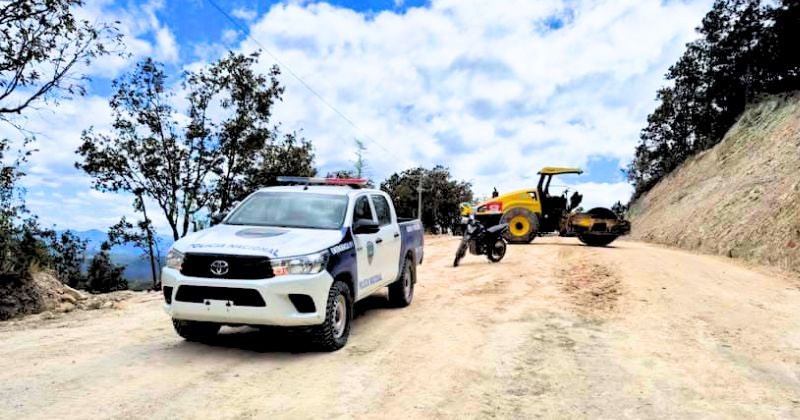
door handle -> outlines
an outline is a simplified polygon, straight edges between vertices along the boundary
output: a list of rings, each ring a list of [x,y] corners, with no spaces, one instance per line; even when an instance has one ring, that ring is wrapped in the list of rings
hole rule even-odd
[[[375,244],[379,244],[383,242],[383,239],[382,238],[378,238],[375,242],[377,243]]]
[[[393,236],[394,238],[398,238],[400,235],[400,233],[396,232],[395,232]]]

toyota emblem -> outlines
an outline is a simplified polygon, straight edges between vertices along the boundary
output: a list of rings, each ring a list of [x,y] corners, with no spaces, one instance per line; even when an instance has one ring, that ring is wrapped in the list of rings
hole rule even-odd
[[[215,275],[220,276],[227,274],[229,271],[229,265],[227,261],[221,260],[216,260],[211,263],[210,268],[210,272]]]

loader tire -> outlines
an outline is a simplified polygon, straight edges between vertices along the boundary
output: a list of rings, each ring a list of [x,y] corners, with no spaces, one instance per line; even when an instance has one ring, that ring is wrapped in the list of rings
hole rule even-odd
[[[529,243],[536,237],[539,226],[539,221],[537,215],[524,208],[513,208],[502,215],[501,222],[508,224],[509,228],[504,234],[506,241],[513,244],[525,244]]]
[[[582,234],[578,236],[579,240],[588,246],[595,247],[603,247],[608,245],[614,241],[618,237],[615,235],[600,235],[586,234]]]

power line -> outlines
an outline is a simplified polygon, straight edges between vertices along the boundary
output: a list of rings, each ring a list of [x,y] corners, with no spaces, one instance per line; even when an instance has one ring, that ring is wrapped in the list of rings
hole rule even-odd
[[[274,54],[251,35],[249,30],[226,12],[213,0],[207,0],[213,7],[238,28],[251,40],[255,43],[283,68],[302,85],[325,105],[354,128],[365,138],[381,148],[388,153],[393,153],[370,136],[342,112],[330,103],[307,83],[288,66],[284,63]]]

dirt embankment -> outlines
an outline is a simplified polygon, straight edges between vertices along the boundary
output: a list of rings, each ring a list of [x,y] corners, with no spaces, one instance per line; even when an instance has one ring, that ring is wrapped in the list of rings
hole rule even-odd
[[[788,97],[772,97],[747,110],[717,146],[689,160],[631,206],[630,215],[633,226],[632,238],[768,264],[800,272],[800,92]]]
[[[0,275],[0,321],[23,315],[43,313],[43,318],[56,313],[70,312],[77,309],[82,310],[105,309],[119,306],[122,301],[130,297],[134,292],[125,291],[99,295],[94,295],[74,289],[62,283],[52,274],[46,271],[33,273],[30,277],[22,277],[14,275]]]

